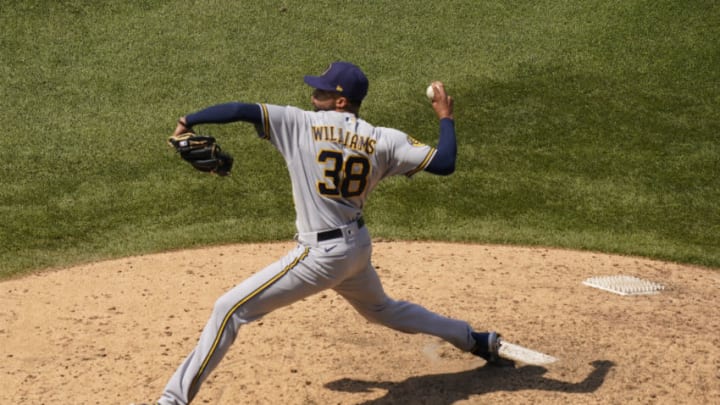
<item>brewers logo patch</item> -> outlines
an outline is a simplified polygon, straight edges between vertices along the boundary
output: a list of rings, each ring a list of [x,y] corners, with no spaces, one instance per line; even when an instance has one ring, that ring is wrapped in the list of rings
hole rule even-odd
[[[408,135],[407,138],[408,143],[413,146],[416,147],[420,147],[425,146],[425,144]]]

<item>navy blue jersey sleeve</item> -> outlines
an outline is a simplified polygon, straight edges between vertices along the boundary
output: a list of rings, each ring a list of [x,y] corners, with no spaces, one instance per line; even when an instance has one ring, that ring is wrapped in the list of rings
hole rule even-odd
[[[440,133],[435,155],[425,169],[428,172],[440,175],[448,175],[454,172],[457,152],[457,147],[454,124],[454,119],[445,118],[440,121]]]
[[[221,104],[215,105],[188,115],[185,117],[187,126],[191,127],[195,125],[209,123],[227,123],[241,121],[253,123],[257,125],[262,122],[262,115],[260,106],[257,104],[252,104],[235,102]]]

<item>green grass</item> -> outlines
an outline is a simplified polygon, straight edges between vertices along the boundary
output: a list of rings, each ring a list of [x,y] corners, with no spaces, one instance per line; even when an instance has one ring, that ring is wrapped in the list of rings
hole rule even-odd
[[[448,179],[421,174],[411,181],[396,177],[383,183],[371,198],[366,215],[374,237],[553,246],[636,255],[720,268],[720,8],[715,1],[453,1],[345,2],[317,1],[206,2],[154,1],[96,2],[4,1],[0,21],[2,135],[0,139],[0,277],[93,260],[211,244],[287,239],[293,235],[293,211],[288,178],[281,158],[269,145],[256,139],[250,125],[204,126],[237,158],[235,174],[228,179],[197,174],[179,160],[164,143],[178,116],[216,103],[234,100],[308,106],[309,90],[302,82],[302,75],[320,73],[331,60],[346,59],[361,65],[372,81],[362,116],[377,125],[397,127],[430,144],[437,140],[437,125],[423,93],[430,80],[441,79],[455,98],[459,148],[457,172]]]

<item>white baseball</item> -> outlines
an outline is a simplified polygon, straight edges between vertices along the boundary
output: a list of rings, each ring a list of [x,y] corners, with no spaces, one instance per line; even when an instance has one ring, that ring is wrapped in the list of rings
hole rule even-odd
[[[428,86],[426,90],[426,95],[427,97],[431,102],[434,98],[434,91],[432,85],[432,84]]]

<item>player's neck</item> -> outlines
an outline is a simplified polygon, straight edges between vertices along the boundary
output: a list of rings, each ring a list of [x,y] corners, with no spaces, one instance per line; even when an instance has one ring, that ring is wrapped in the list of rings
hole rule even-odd
[[[344,107],[337,107],[334,111],[341,112],[351,113],[357,117],[359,117],[359,107],[349,104]]]

